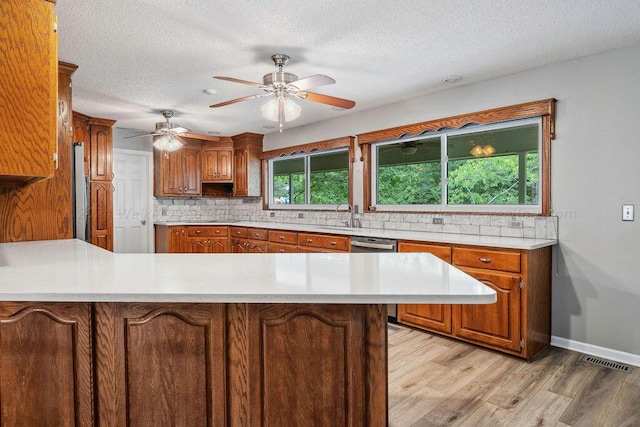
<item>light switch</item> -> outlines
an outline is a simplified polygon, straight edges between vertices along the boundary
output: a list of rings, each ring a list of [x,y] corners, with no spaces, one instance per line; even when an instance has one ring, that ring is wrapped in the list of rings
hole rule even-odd
[[[625,221],[634,221],[634,205],[622,205],[622,220]]]

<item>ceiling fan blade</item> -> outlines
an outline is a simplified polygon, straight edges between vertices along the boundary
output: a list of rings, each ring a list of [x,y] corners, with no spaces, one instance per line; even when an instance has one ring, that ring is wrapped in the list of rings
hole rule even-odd
[[[183,133],[178,136],[189,138],[211,141],[215,142],[220,141],[220,138],[216,136],[205,135],[193,133]]]
[[[325,75],[317,74],[312,76],[301,79],[295,81],[290,83],[290,85],[294,86],[300,90],[300,91],[304,91],[310,88],[333,84],[337,82],[335,80]]]
[[[305,91],[306,92],[299,92],[296,96],[301,99],[313,102],[321,103],[334,106],[340,108],[349,109],[355,106],[355,102],[353,101],[336,97]]]
[[[124,137],[121,139],[125,139],[136,138],[145,137],[161,135],[160,133],[145,133],[147,134],[137,135]]]
[[[234,78],[230,77],[218,76],[213,76],[213,78],[228,81],[247,85],[260,88],[263,87],[263,84],[248,81]]]
[[[216,108],[221,107],[239,102],[247,100],[259,98],[271,95],[268,93],[264,93],[262,94],[252,95],[239,98],[212,105],[209,106],[212,108]]]

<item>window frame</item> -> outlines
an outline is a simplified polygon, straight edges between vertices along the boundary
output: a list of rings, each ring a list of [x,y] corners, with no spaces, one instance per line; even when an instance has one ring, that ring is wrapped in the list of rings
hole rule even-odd
[[[409,212],[422,212],[426,211],[459,213],[460,212],[479,213],[510,213],[514,211],[525,214],[540,214],[542,210],[542,197],[540,193],[537,204],[500,205],[496,204],[449,204],[448,200],[449,192],[449,170],[448,137],[501,129],[507,129],[534,124],[538,124],[538,139],[537,143],[538,161],[538,170],[542,171],[542,122],[540,117],[527,118],[481,125],[473,125],[453,130],[445,129],[408,138],[402,138],[376,142],[371,144],[371,192],[372,198],[369,204],[375,211],[384,212],[402,211]],[[377,203],[378,163],[378,156],[379,148],[400,142],[416,141],[440,138],[440,160],[441,204],[404,204],[390,205]],[[541,182],[541,173],[539,172],[538,181]]]
[[[480,214],[478,213],[513,215],[539,215],[546,216],[550,215],[550,172],[551,168],[550,149],[551,141],[555,136],[555,99],[551,98],[543,100],[459,115],[359,134],[357,136],[363,159],[364,212],[377,212],[376,207],[373,203],[372,170],[374,166],[372,162],[372,144],[387,141],[402,139],[402,141],[408,140],[413,137],[424,138],[429,131],[435,133],[444,130],[451,132],[475,125],[489,125],[529,118],[540,118],[540,127],[541,151],[539,151],[539,162],[540,166],[539,181],[540,188],[539,199],[540,208],[536,213],[521,209],[527,205],[499,205],[508,209],[491,208],[492,205],[479,205],[485,209],[473,210],[461,208],[450,208],[450,206],[471,206],[469,205],[449,205],[445,208],[433,209],[426,209],[423,204],[419,210],[400,209],[398,204],[396,209],[380,210],[386,212],[459,213]],[[443,162],[443,170],[447,163]]]
[[[352,204],[353,168],[355,144],[355,137],[351,136],[337,138],[262,152],[259,156],[262,162],[263,180],[262,178],[263,200],[263,210],[335,210],[340,204],[273,204],[273,183],[272,174],[273,170],[272,166],[273,160],[278,160],[305,157],[305,173],[308,178],[308,168],[310,156],[319,155],[340,151],[346,151],[348,158],[348,192],[347,196],[348,202],[341,203],[346,207],[346,203]],[[305,197],[309,200],[310,195],[309,191],[310,179],[305,179]]]

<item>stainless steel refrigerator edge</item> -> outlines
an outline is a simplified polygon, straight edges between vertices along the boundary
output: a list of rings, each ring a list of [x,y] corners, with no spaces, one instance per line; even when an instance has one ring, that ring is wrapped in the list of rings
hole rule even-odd
[[[73,203],[74,213],[73,217],[74,227],[74,237],[85,241],[89,241],[89,192],[88,179],[84,172],[84,142],[73,142]]]

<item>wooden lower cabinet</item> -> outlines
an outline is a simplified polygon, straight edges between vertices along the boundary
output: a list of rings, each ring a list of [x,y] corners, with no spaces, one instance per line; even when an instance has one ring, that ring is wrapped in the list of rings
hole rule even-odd
[[[0,426],[84,426],[89,427],[94,425],[94,411],[92,369],[92,312],[90,303],[21,303],[1,302],[0,307],[0,392],[2,398],[0,406]]]
[[[97,412],[100,424],[114,426],[225,426],[226,411],[225,406],[225,310],[223,304],[148,304],[126,303],[95,303]]]
[[[530,360],[549,347],[551,334],[551,251],[549,247],[532,250],[524,250],[456,245],[444,245],[407,241],[398,243],[399,252],[429,252],[454,265],[496,291],[498,301],[494,304],[483,305],[398,304],[398,322],[441,334],[450,336]]]
[[[387,357],[386,304],[281,304],[157,303],[1,303],[0,307],[0,360],[1,424],[9,426],[275,426],[296,425],[357,426],[387,426]]]
[[[111,181],[92,181],[90,185],[90,243],[105,249],[112,251],[113,247],[113,186]]]
[[[462,268],[461,269],[497,292],[497,302],[493,304],[485,304],[453,305],[453,329],[458,337],[517,352],[521,351],[520,276],[508,273],[485,271],[477,271],[472,269]]]
[[[452,332],[452,315],[451,304],[399,304],[397,310],[397,320],[401,323],[417,327],[449,334]],[[418,242],[399,241],[398,245],[398,252],[427,252],[432,254],[447,262],[451,262],[451,246],[429,244]]]

